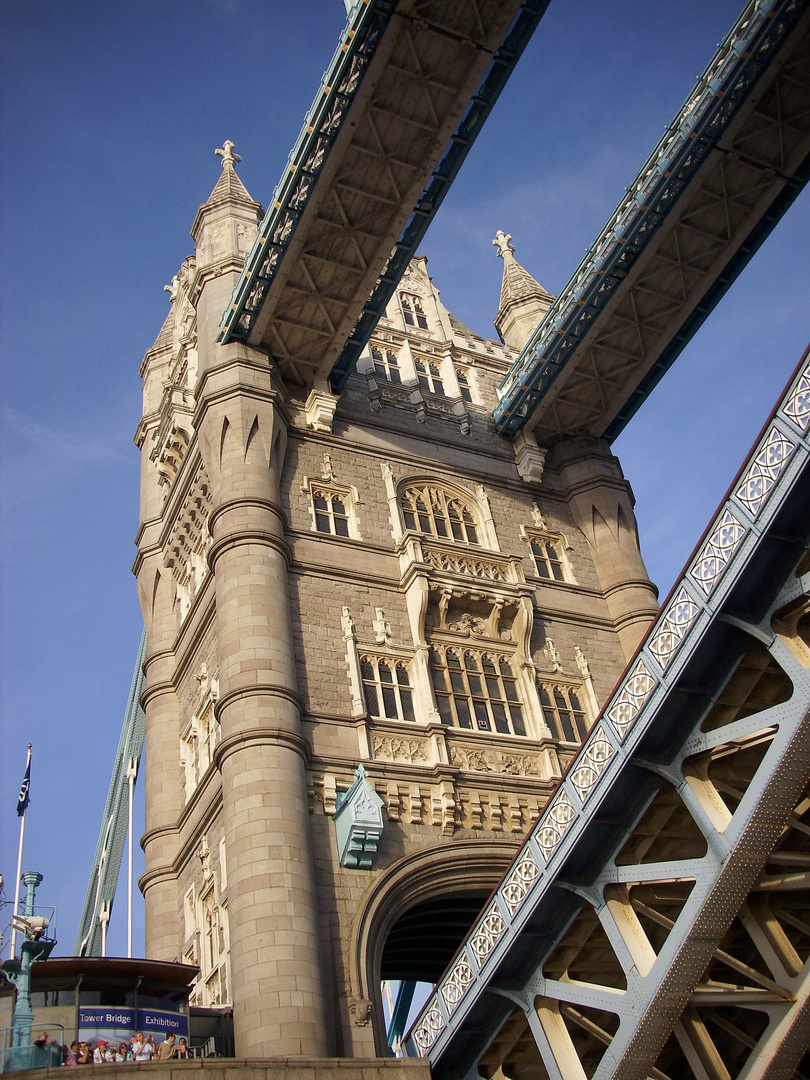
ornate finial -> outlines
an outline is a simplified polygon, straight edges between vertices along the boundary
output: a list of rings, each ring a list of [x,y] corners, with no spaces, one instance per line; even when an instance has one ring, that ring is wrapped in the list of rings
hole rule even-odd
[[[498,230],[495,238],[492,242],[497,249],[498,256],[504,259],[507,253],[514,254],[515,249],[511,242],[511,234],[504,234],[503,230]]]
[[[222,157],[222,168],[233,168],[235,162],[241,162],[241,156],[233,152],[235,144],[230,140],[226,140],[221,149],[215,149],[215,155]]]
[[[207,834],[203,834],[196,853],[202,865],[202,872],[204,881],[210,880],[212,873],[210,862],[210,849]]]
[[[375,641],[379,644],[391,644],[391,628],[389,623],[385,618],[384,610],[378,606],[375,610],[376,616],[372,621],[372,625],[375,636]]]
[[[545,654],[548,662],[554,672],[564,673],[559,652],[551,638],[546,638],[544,649]]]
[[[591,677],[591,674],[587,660],[581,650],[579,646],[575,646],[575,655],[577,664],[581,674],[586,679]]]
[[[532,517],[535,525],[538,529],[547,530],[547,525],[540,509],[536,501],[532,503]]]

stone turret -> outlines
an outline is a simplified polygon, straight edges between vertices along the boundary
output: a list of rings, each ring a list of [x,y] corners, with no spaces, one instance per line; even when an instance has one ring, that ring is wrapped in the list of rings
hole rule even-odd
[[[302,1055],[323,1056],[328,1048],[305,769],[307,745],[302,733],[288,590],[289,553],[279,488],[287,441],[286,397],[275,367],[265,354],[242,343],[217,344],[219,322],[255,234],[261,211],[235,174],[232,142],[219,151],[224,169],[208,201],[199,209],[192,231],[197,247],[199,367],[194,425],[211,493],[209,566],[214,577],[219,694],[215,713],[221,735],[214,759],[221,775],[224,840],[228,866],[230,941],[235,1038],[240,1056]]]
[[[555,445],[548,455],[548,466],[556,472],[566,496],[573,520],[587,539],[604,599],[626,659],[630,660],[658,610],[656,589],[649,579],[639,547],[632,490],[624,477],[618,460],[611,452],[606,440],[582,436],[563,440]]]
[[[515,259],[511,235],[498,230],[493,243],[504,263],[499,308],[493,323],[503,343],[518,352],[522,350],[534,330],[548,311],[555,298],[544,289]]]
[[[222,172],[208,200],[198,208],[191,231],[196,246],[197,288],[205,302],[197,301],[197,324],[199,347],[199,369],[200,375],[211,363],[221,319],[263,216],[262,206],[252,198],[233,167],[242,158],[233,152],[234,143],[227,139],[222,149],[215,151],[222,159]]]

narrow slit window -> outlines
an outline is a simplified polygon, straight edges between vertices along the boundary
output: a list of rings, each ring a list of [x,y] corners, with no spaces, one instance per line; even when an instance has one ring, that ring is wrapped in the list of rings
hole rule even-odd
[[[456,368],[456,374],[461,398],[467,403],[472,403],[472,397],[468,375],[464,368]]]

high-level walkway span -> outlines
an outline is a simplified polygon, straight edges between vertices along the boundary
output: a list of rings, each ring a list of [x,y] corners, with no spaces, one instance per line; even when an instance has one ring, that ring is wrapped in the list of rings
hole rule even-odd
[[[357,5],[307,117],[223,318],[220,340],[241,339],[269,350],[285,377],[295,382],[340,390],[546,7],[549,0],[368,0]]]
[[[810,177],[810,5],[804,0],[751,0],[726,37],[682,106],[505,379],[494,415],[500,432],[512,435],[526,426],[546,448],[565,436],[584,434],[615,438],[768,235]]]
[[[433,1078],[494,1076],[520,1080],[598,1080],[791,1077],[810,1043],[810,556],[810,349],[646,637],[500,885],[485,906],[411,1031],[410,1051],[430,1058]]]
[[[288,379],[339,393],[545,8],[548,0],[463,4],[455,0],[366,0],[351,19],[290,157],[223,319],[220,340],[242,339],[269,350]],[[793,201],[810,176],[810,4],[805,0],[751,0],[506,378],[494,417],[499,431],[510,436],[526,427],[543,447],[571,434],[617,435]]]

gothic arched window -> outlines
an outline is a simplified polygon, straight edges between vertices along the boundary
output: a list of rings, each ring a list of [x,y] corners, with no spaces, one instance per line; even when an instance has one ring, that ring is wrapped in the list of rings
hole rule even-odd
[[[441,488],[427,486],[423,487],[410,487],[404,490],[400,498],[400,502],[406,529],[416,531],[439,538],[458,542],[479,545],[478,526],[472,510],[459,498]]]
[[[349,516],[343,496],[324,489],[314,489],[312,494],[316,531],[346,537],[350,537]]]
[[[581,696],[573,687],[545,682],[537,685],[545,719],[554,736],[562,741],[579,744],[585,738],[588,728],[587,714],[581,700]]]
[[[420,388],[422,391],[438,395],[444,395],[445,391],[439,368],[435,363],[425,361],[420,359],[415,359],[415,367]]]
[[[377,379],[401,385],[401,374],[397,358],[394,353],[387,349],[384,350],[376,346],[371,346],[371,354],[374,365],[374,372]]]
[[[405,325],[414,326],[424,330],[428,330],[428,322],[424,312],[424,308],[421,299],[415,295],[405,294],[401,294],[400,297]]]
[[[388,659],[362,656],[360,665],[367,710],[371,717],[410,721],[415,721],[412,697],[412,690],[407,668],[403,663],[396,663]]]
[[[550,539],[533,537],[530,542],[532,554],[538,576],[559,581],[565,581],[564,567],[560,549],[562,544],[556,538]]]
[[[441,720],[446,725],[470,730],[491,731],[522,736],[526,735],[523,709],[514,672],[507,658],[477,651],[450,648],[444,649],[435,646],[431,649],[430,666],[432,681]]]

